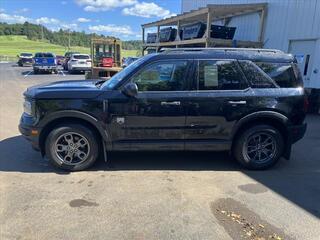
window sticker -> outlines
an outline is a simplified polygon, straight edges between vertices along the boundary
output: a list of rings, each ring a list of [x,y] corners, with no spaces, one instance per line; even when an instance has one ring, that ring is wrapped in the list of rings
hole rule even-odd
[[[218,85],[218,69],[217,65],[208,65],[204,66],[204,86],[207,87],[217,87]]]

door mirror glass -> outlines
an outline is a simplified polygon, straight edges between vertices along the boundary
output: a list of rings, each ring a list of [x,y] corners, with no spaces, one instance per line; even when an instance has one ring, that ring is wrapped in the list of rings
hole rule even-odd
[[[125,85],[122,91],[125,95],[130,97],[134,97],[138,95],[138,86],[134,83],[129,83]]]

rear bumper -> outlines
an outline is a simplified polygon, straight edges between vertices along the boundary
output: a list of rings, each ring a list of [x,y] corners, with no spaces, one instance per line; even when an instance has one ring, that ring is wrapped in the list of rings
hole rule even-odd
[[[81,66],[83,67],[79,66],[74,66],[76,67],[71,67],[70,70],[73,71],[87,71],[91,70],[91,67],[87,67]]]
[[[52,70],[56,70],[57,68],[57,66],[35,66],[34,64],[33,69],[36,70],[41,70],[45,71]]]
[[[305,134],[307,128],[307,124],[305,122],[304,124],[291,126],[288,127],[288,139],[290,142],[292,144],[300,140]]]

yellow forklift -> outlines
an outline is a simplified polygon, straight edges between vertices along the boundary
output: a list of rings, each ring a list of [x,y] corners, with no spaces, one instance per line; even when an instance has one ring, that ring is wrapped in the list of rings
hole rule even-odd
[[[92,67],[91,72],[85,77],[92,79],[107,79],[111,77],[117,73],[122,70],[121,65],[122,65],[121,52],[121,41],[115,38],[93,38],[91,41],[91,45]]]

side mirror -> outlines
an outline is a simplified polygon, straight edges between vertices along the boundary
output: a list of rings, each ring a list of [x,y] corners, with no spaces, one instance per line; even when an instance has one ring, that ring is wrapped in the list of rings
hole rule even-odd
[[[130,97],[134,97],[138,95],[138,86],[134,83],[129,83],[125,85],[122,91],[125,95]]]

